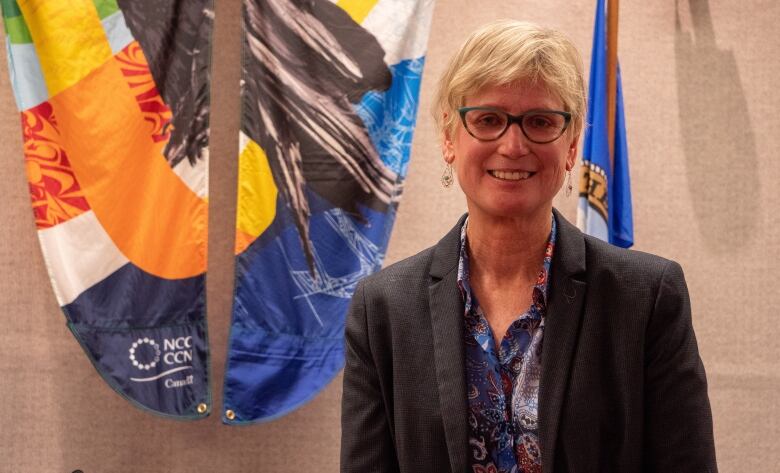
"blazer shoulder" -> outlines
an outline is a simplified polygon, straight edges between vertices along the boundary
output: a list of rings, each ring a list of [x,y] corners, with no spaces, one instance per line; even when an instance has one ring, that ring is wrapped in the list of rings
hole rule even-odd
[[[666,272],[682,273],[682,269],[677,262],[667,258],[642,251],[620,248],[588,235],[584,235],[586,249],[588,274],[597,275],[604,272],[612,273],[628,283],[660,279]]]

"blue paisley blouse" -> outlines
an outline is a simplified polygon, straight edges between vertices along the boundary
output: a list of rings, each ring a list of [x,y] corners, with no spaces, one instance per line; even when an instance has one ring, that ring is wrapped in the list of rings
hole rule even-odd
[[[501,342],[500,347],[496,348],[492,331],[469,283],[469,261],[466,236],[467,220],[462,227],[458,279],[458,283],[465,305],[465,344],[470,454],[469,461],[473,473],[541,473],[542,469],[538,432],[538,396],[541,368],[542,342],[550,268],[557,230],[554,217],[542,268],[533,289],[532,305],[511,324]]]

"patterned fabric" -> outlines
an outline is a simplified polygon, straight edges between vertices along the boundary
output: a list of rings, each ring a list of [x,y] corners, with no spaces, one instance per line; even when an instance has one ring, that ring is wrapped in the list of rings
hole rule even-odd
[[[44,102],[36,106],[22,111],[22,124],[24,144],[24,154],[31,198],[37,229],[53,227],[89,210],[89,205],[79,184],[68,159],[67,154],[60,144],[60,137],[53,109],[49,102]]]
[[[308,402],[336,376],[344,365],[344,321],[356,283],[381,267],[408,168],[433,0],[243,0],[242,95],[235,252],[236,258],[235,292],[224,387],[224,423],[241,424],[274,419]]]
[[[38,236],[55,296],[67,320],[68,326],[101,376],[115,391],[138,407],[163,416],[196,420],[209,414],[210,403],[205,294],[207,243],[207,192],[210,40],[213,21],[213,0],[181,0],[161,2],[154,0],[0,0],[10,77],[22,126],[26,171]]]
[[[544,257],[543,265],[533,289],[531,306],[511,324],[497,349],[491,328],[470,285],[466,231],[468,220],[462,226],[458,281],[465,305],[465,331],[467,391],[469,407],[469,424],[470,462],[473,473],[540,473],[542,469],[538,432],[538,401],[543,331],[550,269],[557,229],[554,217]]]

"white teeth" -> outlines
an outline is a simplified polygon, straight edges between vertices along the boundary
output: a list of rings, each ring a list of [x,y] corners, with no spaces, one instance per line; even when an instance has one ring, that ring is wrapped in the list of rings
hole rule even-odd
[[[531,174],[530,172],[508,171],[504,171],[492,170],[488,172],[494,177],[505,180],[510,180],[515,181],[527,179]]]

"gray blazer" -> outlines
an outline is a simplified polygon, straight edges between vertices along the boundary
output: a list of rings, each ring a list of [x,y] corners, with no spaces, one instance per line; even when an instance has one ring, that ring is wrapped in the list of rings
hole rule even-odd
[[[712,422],[705,375],[692,328],[688,293],[680,265],[653,255],[620,249],[583,234],[555,211],[558,233],[551,271],[551,281],[543,345],[539,403],[539,431],[544,473],[581,472],[716,472]],[[438,244],[364,279],[357,287],[346,322],[346,361],[343,390],[341,472],[470,472],[464,356],[464,307],[456,281],[461,220]]]

